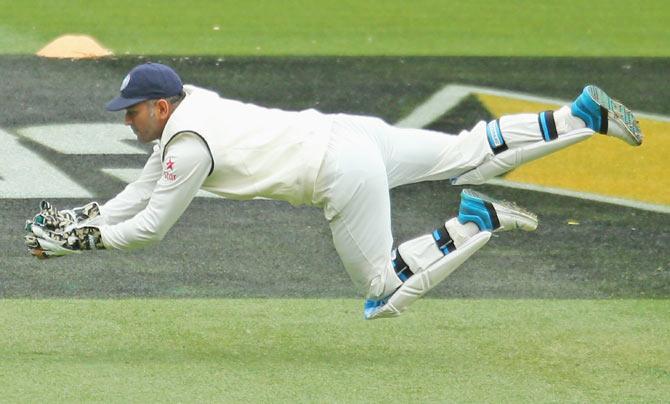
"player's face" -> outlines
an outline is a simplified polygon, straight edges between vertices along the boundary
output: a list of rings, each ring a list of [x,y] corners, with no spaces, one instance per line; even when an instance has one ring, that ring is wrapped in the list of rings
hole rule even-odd
[[[155,106],[153,101],[145,101],[130,107],[126,109],[125,120],[125,124],[130,126],[140,142],[147,143],[160,138],[162,134],[163,129],[155,112]]]

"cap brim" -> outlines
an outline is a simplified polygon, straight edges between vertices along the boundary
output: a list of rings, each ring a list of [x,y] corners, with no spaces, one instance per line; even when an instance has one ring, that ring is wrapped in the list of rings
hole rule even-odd
[[[125,109],[141,102],[145,101],[148,98],[126,98],[118,96],[107,103],[105,107],[107,111],[119,111]]]

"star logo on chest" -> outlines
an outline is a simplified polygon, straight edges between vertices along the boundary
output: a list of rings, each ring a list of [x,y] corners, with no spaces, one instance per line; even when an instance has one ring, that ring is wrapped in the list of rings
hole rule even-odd
[[[173,160],[170,157],[166,163],[166,169],[169,170],[173,170],[174,164],[175,164]]]

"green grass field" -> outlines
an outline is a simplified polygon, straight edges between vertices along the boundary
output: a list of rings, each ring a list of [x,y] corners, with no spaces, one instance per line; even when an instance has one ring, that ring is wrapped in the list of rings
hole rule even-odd
[[[23,221],[36,211],[38,198],[0,198],[0,401],[15,402],[626,402],[667,402],[670,395],[670,262],[665,252],[670,244],[670,215],[540,193],[487,186],[482,191],[519,203],[540,214],[540,228],[533,234],[504,235],[497,238],[399,319],[363,321],[361,300],[340,264],[319,210],[269,202],[237,202],[198,198],[161,245],[128,253],[108,251],[42,262],[27,256],[22,243]],[[128,68],[149,58],[175,65],[186,81],[215,89],[232,98],[290,109],[316,107],[323,111],[373,114],[394,123],[446,83],[475,84],[569,100],[587,81],[601,85],[639,110],[670,115],[670,94],[664,89],[670,64],[670,30],[665,22],[670,6],[657,0],[634,6],[631,2],[431,1],[227,1],[61,2],[0,0],[0,92],[9,96],[0,99],[0,146],[5,146],[22,127],[63,123],[121,122],[121,116],[104,112],[101,105],[115,94]],[[65,154],[18,136],[17,144],[53,165],[104,202],[125,185],[102,169],[138,169],[145,155]],[[428,231],[455,210],[458,189],[432,182],[393,190],[394,234],[398,242]],[[43,60],[30,55],[61,33],[90,33],[119,56],[101,61]],[[457,131],[491,115],[472,97],[431,125],[432,130]],[[83,198],[60,198],[57,206],[81,205]],[[5,161],[0,161],[0,189],[9,178]],[[43,184],[37,181],[22,185],[39,189]],[[275,248],[257,250],[259,242]]]
[[[72,402],[76,401],[135,402],[439,402],[663,402],[670,396],[668,361],[670,305],[667,300],[584,301],[574,300],[427,300],[416,303],[411,315],[401,320],[361,322],[360,301],[323,299],[199,300],[41,300],[35,301],[7,300],[0,303],[0,319],[5,326],[0,331],[0,383],[3,387],[3,400],[10,402]]]
[[[670,32],[667,28],[666,16],[670,13],[670,4],[661,0],[649,0],[638,6],[622,0],[540,2],[529,0],[495,2],[486,0],[460,1],[426,0],[407,1],[399,0],[334,0],[246,1],[177,0],[171,1],[148,0],[140,2],[125,0],[113,2],[76,0],[64,2],[33,0],[22,2],[2,0],[0,6],[3,17],[0,27],[0,53],[34,53],[54,38],[65,33],[85,33],[94,36],[117,54],[222,55],[414,55],[625,56],[670,56]]]

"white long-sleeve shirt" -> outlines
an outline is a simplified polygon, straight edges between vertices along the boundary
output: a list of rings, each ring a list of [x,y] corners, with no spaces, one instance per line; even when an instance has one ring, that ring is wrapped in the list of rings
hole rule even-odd
[[[139,178],[101,208],[101,218],[104,224],[99,225],[104,245],[109,248],[127,249],[138,247],[162,239],[188,206],[200,188],[231,199],[273,198],[299,204],[311,203],[317,173],[323,159],[330,134],[332,117],[312,110],[293,112],[270,109],[221,98],[216,93],[191,86],[184,86],[187,95],[170,117],[158,144],[149,158]]]
[[[154,151],[147,162],[138,180],[130,184],[119,195],[102,206],[101,215],[107,224],[100,227],[103,242],[107,248],[127,249],[139,247],[162,239],[187,208],[209,173],[211,166],[211,160],[206,146],[197,135],[190,133],[183,133],[170,144],[169,157],[164,163],[160,161],[161,148]]]

